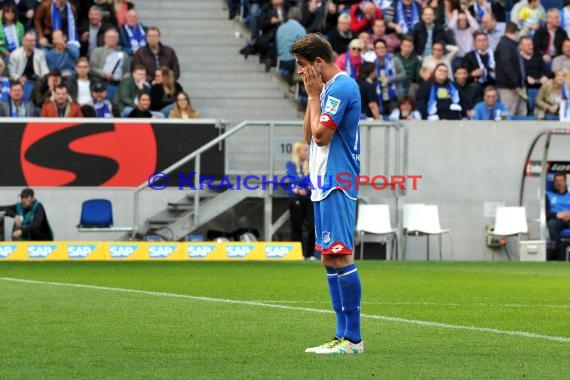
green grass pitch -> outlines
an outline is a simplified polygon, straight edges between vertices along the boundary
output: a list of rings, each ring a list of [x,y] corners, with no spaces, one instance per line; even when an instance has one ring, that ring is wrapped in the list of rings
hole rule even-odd
[[[0,263],[0,379],[393,379],[561,379],[570,377],[570,266],[566,263],[505,263],[371,262],[357,263],[363,284],[362,329],[367,351],[364,355],[325,357],[304,353],[304,348],[327,341],[333,335],[334,315],[330,311],[324,270],[318,262],[188,262],[98,263],[90,262]]]

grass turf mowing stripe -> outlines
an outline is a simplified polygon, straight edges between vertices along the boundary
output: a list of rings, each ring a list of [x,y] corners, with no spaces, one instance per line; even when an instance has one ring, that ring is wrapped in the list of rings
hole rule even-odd
[[[256,301],[237,300],[172,293],[122,288],[109,287],[92,285],[32,280],[7,277],[0,277],[0,280],[21,283],[68,287],[97,290],[110,291],[153,296],[188,299],[198,301],[245,305],[260,307],[328,314],[334,313],[329,310],[274,304]],[[566,337],[544,335],[528,332],[512,330],[503,330],[491,328],[459,325],[394,317],[366,314],[362,313],[361,318],[380,320],[428,327],[472,331],[513,336],[546,340],[564,343],[570,343],[570,338]]]

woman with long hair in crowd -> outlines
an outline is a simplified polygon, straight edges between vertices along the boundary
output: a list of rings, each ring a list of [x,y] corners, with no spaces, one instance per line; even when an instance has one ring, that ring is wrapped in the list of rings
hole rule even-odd
[[[22,41],[24,33],[24,26],[18,19],[17,6],[13,3],[6,3],[2,8],[0,28],[0,53],[3,58],[8,58],[12,51],[22,46]]]
[[[169,114],[169,118],[182,119],[190,119],[199,117],[199,113],[193,108],[188,94],[182,91],[177,94],[175,103],[173,108]]]
[[[460,120],[462,116],[462,110],[459,92],[450,80],[448,74],[449,69],[447,63],[438,63],[429,80],[421,84],[417,94],[418,104],[418,109],[421,113],[423,119],[432,120],[440,120],[444,119],[453,120]]]
[[[183,90],[182,88],[175,78],[174,73],[170,68],[164,66],[157,69],[155,73],[155,79],[152,84],[150,92],[151,100],[151,110],[157,112],[163,113],[165,118],[169,115],[170,111],[173,107],[176,98],[176,94]]]
[[[304,259],[314,259],[315,239],[314,214],[313,205],[310,199],[311,191],[311,186],[309,176],[309,146],[303,142],[294,142],[292,149],[292,153],[291,160],[286,163],[286,167],[287,177],[291,180],[289,191],[289,207],[291,224],[292,240],[302,242],[303,252]],[[307,241],[305,242],[303,238],[303,232],[305,226],[307,233]]]

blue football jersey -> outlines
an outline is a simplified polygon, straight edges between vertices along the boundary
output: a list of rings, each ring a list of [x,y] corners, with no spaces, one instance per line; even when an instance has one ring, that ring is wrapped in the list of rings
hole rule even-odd
[[[325,84],[321,93],[321,112],[320,123],[329,128],[335,129],[332,139],[328,145],[320,147],[312,139],[310,149],[310,177],[314,190],[311,195],[312,201],[319,201],[325,198],[335,189],[340,188],[350,199],[357,199],[358,191],[354,185],[360,172],[360,136],[359,123],[361,112],[361,102],[360,93],[357,83],[344,72],[336,75]],[[352,182],[352,186],[347,186],[347,179]],[[339,182],[339,175],[343,181]]]

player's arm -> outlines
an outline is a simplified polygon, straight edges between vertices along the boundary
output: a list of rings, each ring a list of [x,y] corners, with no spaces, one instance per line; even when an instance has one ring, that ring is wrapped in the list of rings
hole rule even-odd
[[[307,106],[304,118],[303,130],[304,134],[305,141],[309,146],[311,143],[312,135],[310,119],[311,119],[310,114],[310,109],[308,105]]]
[[[335,131],[335,129],[326,126],[321,123],[321,108],[320,95],[323,85],[322,81],[315,71],[314,67],[311,66],[306,69],[303,75],[305,86],[308,96],[308,101],[304,124],[305,138],[310,144],[311,137],[318,146],[325,146],[329,144]]]
[[[307,110],[308,110],[311,134],[315,143],[319,146],[325,146],[329,144],[335,131],[335,129],[326,126],[321,123],[321,106],[319,98],[313,98],[309,97]]]

